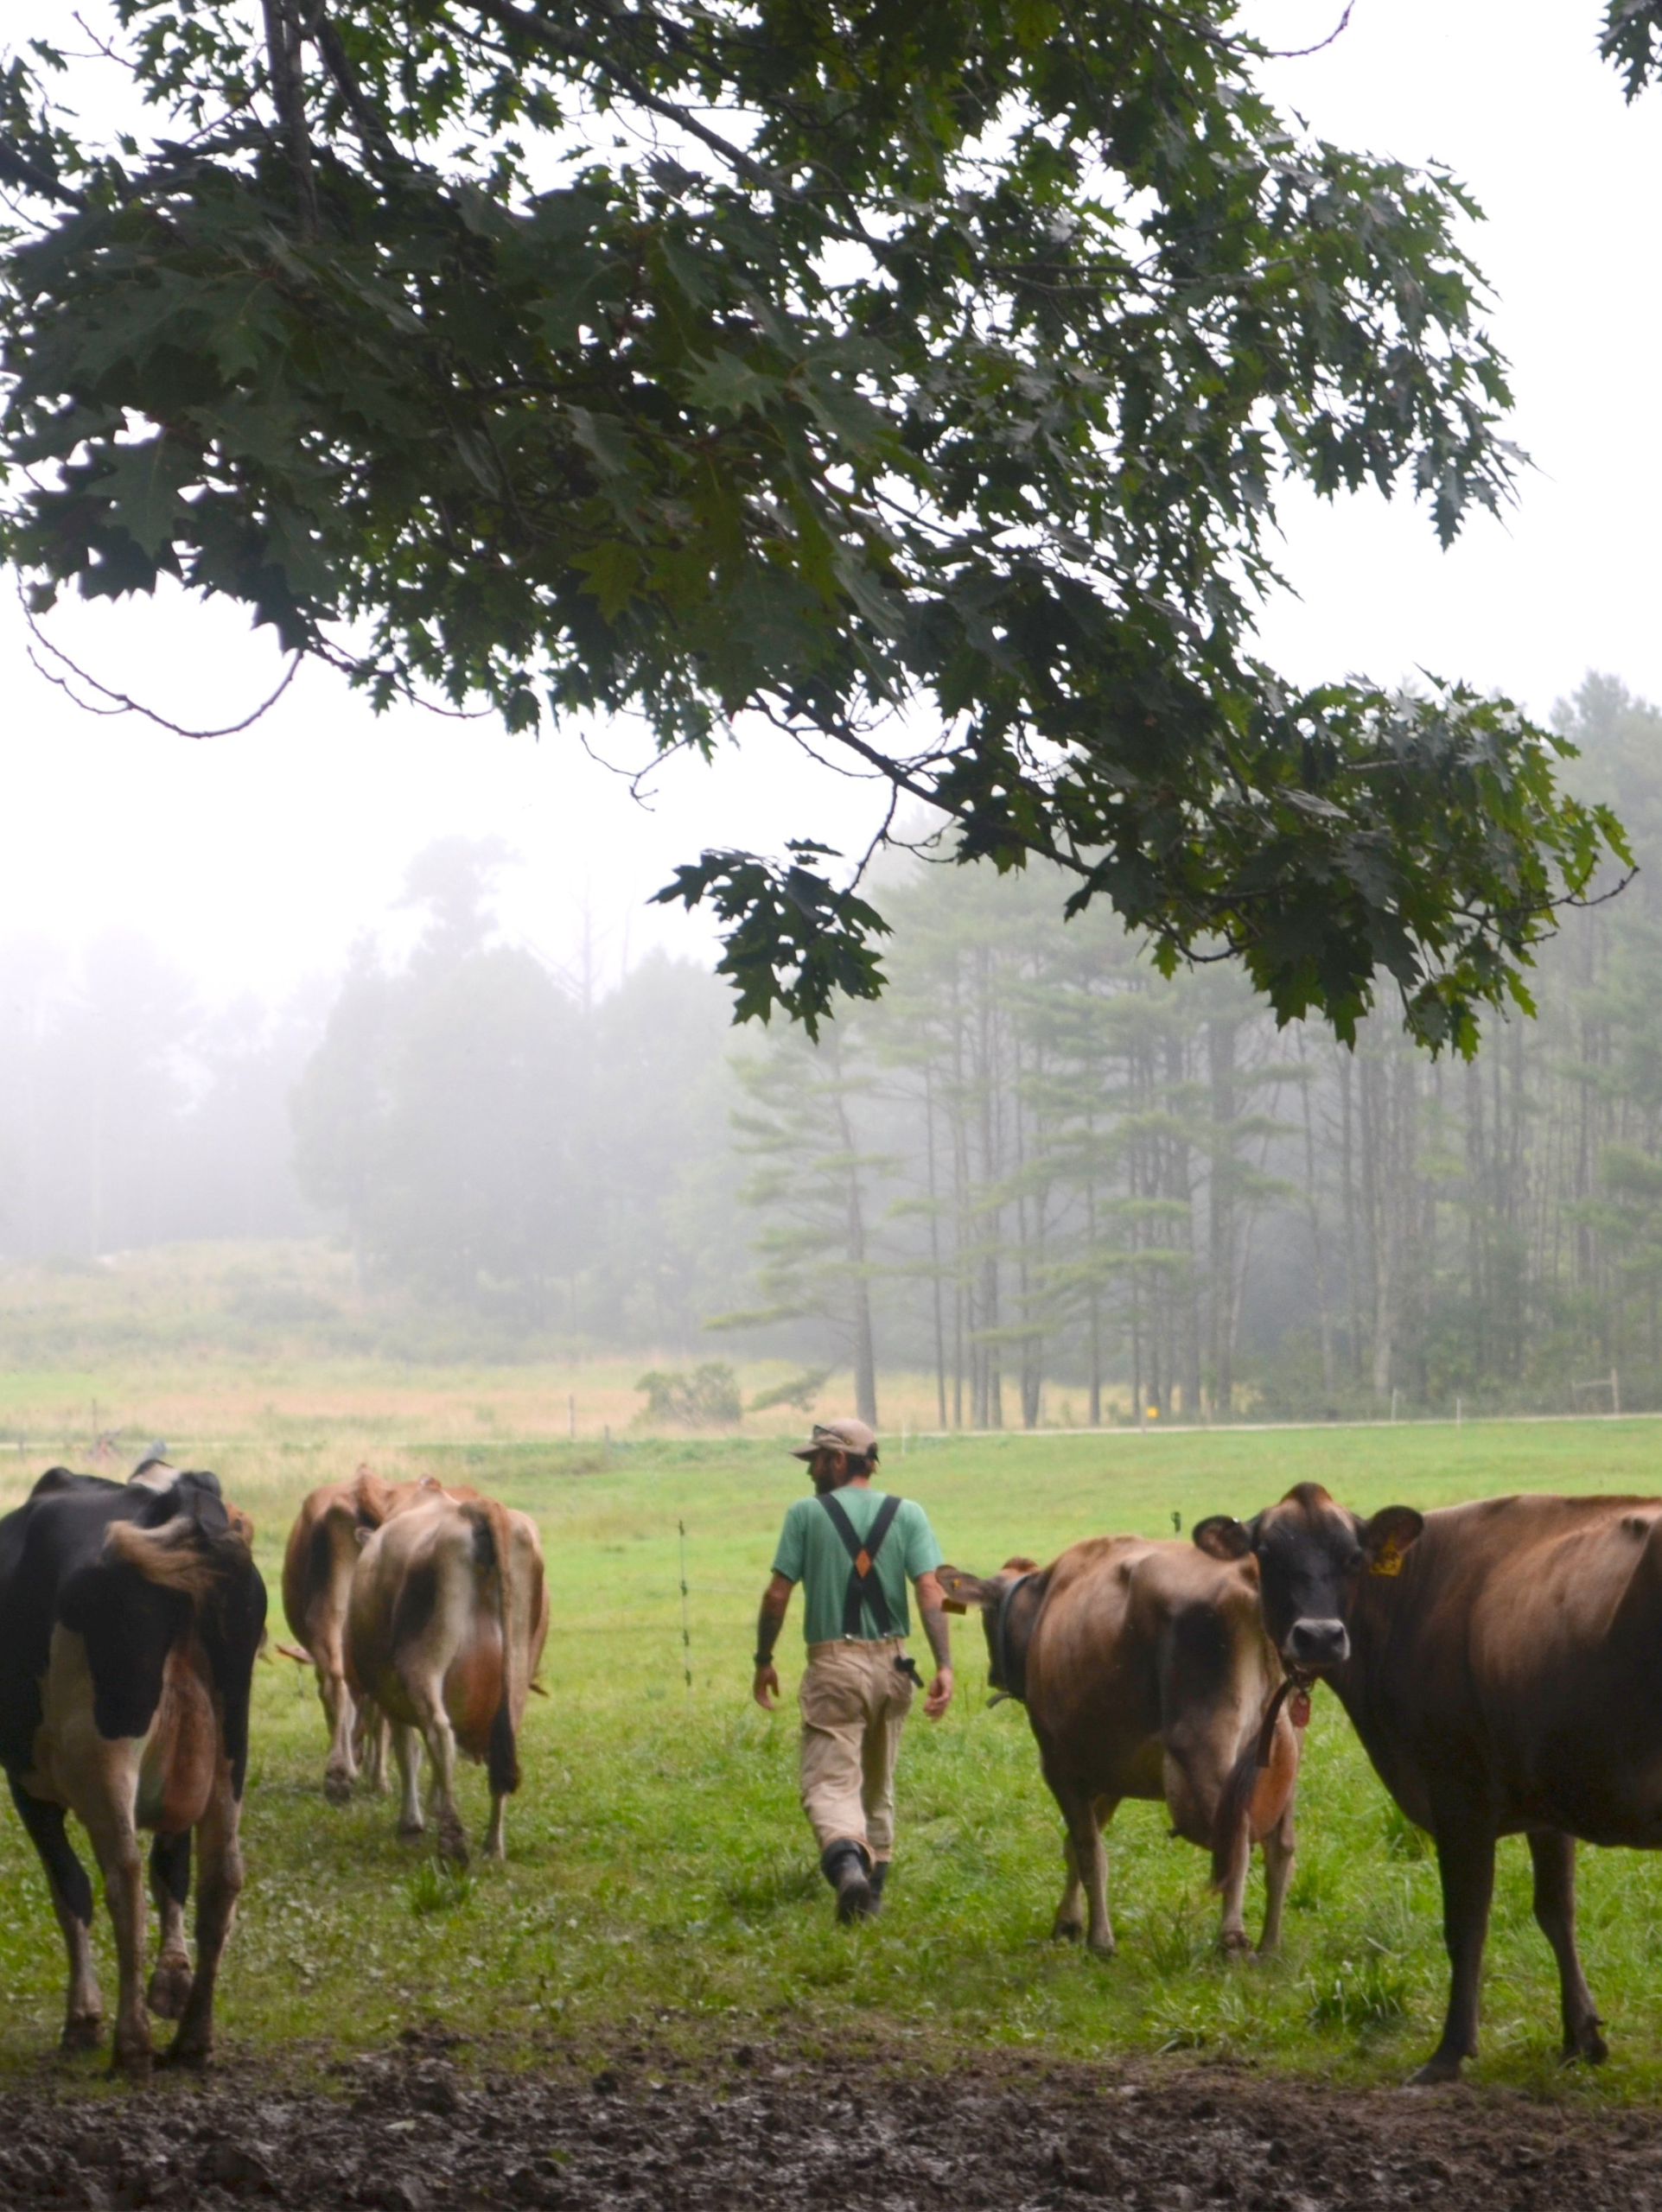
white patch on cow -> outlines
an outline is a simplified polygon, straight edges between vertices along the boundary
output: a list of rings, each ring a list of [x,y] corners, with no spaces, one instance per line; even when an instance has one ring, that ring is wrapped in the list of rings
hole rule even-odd
[[[180,1471],[164,1460],[147,1459],[140,1464],[128,1478],[128,1486],[139,1486],[156,1493],[163,1493],[175,1488],[179,1479]]]

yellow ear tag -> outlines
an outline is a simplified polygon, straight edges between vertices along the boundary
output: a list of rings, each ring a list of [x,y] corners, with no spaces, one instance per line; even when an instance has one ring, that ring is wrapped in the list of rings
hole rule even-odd
[[[1368,1572],[1372,1575],[1393,1577],[1400,1573],[1404,1555],[1393,1539],[1386,1538],[1377,1554],[1370,1562]]]

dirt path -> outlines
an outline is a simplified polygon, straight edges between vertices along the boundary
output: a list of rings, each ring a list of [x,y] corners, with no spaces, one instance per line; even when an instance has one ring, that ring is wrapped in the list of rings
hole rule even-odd
[[[537,2075],[478,2074],[455,2063],[442,2044],[418,2040],[341,2069],[341,2096],[293,2091],[238,2066],[201,2085],[162,2079],[148,2093],[86,2099],[45,2088],[0,2091],[0,2205],[258,2209],[381,2208],[383,2212],[463,2212],[516,2206],[578,2212],[623,2206],[682,2212],[800,2205],[852,2212],[925,2212],[925,2208],[997,2207],[999,2212],[1065,2212],[1106,2202],[1139,2212],[1195,2212],[1214,2204],[1247,2212],[1338,2212],[1338,2208],[1519,2208],[1521,2212],[1662,2207],[1662,2113],[1592,2111],[1460,2091],[1360,2095],[1262,2080],[1222,2069],[1156,2074],[990,2058],[939,2076],[901,2075],[853,2060],[812,2063],[742,2048],[694,2070],[638,2056],[592,2078],[570,2063]]]

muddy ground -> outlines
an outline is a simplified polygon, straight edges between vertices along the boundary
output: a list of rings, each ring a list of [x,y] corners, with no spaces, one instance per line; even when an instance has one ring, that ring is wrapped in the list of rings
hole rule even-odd
[[[1460,2089],[1358,2095],[1215,2067],[1156,2071],[989,2059],[941,2074],[900,2073],[873,2060],[811,2061],[742,2045],[692,2067],[637,2050],[600,2070],[555,2053],[538,2074],[492,2074],[436,2035],[411,2034],[400,2048],[336,2069],[339,2094],[287,2088],[235,2061],[200,2083],[160,2076],[152,2088],[89,2098],[54,2083],[0,2090],[0,2205],[205,2208],[210,2212],[300,2212],[301,2208],[362,2207],[382,2212],[485,2212],[485,2208],[672,2208],[677,2212],[791,2203],[869,2212],[994,2206],[1001,2212],[1069,2212],[1108,2202],[1143,2212],[1326,2212],[1365,2208],[1662,2208],[1662,2111],[1598,2111]]]

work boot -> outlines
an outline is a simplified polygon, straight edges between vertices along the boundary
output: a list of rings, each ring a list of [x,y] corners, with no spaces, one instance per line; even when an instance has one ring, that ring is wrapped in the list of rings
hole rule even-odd
[[[821,1870],[837,1894],[837,1916],[842,1923],[870,1917],[875,1910],[868,1858],[862,1846],[851,1840],[843,1840],[828,1847],[821,1857]]]
[[[875,1916],[881,1909],[890,1861],[882,1860],[874,1862],[869,1878],[868,1885],[870,1897],[870,1912]]]

